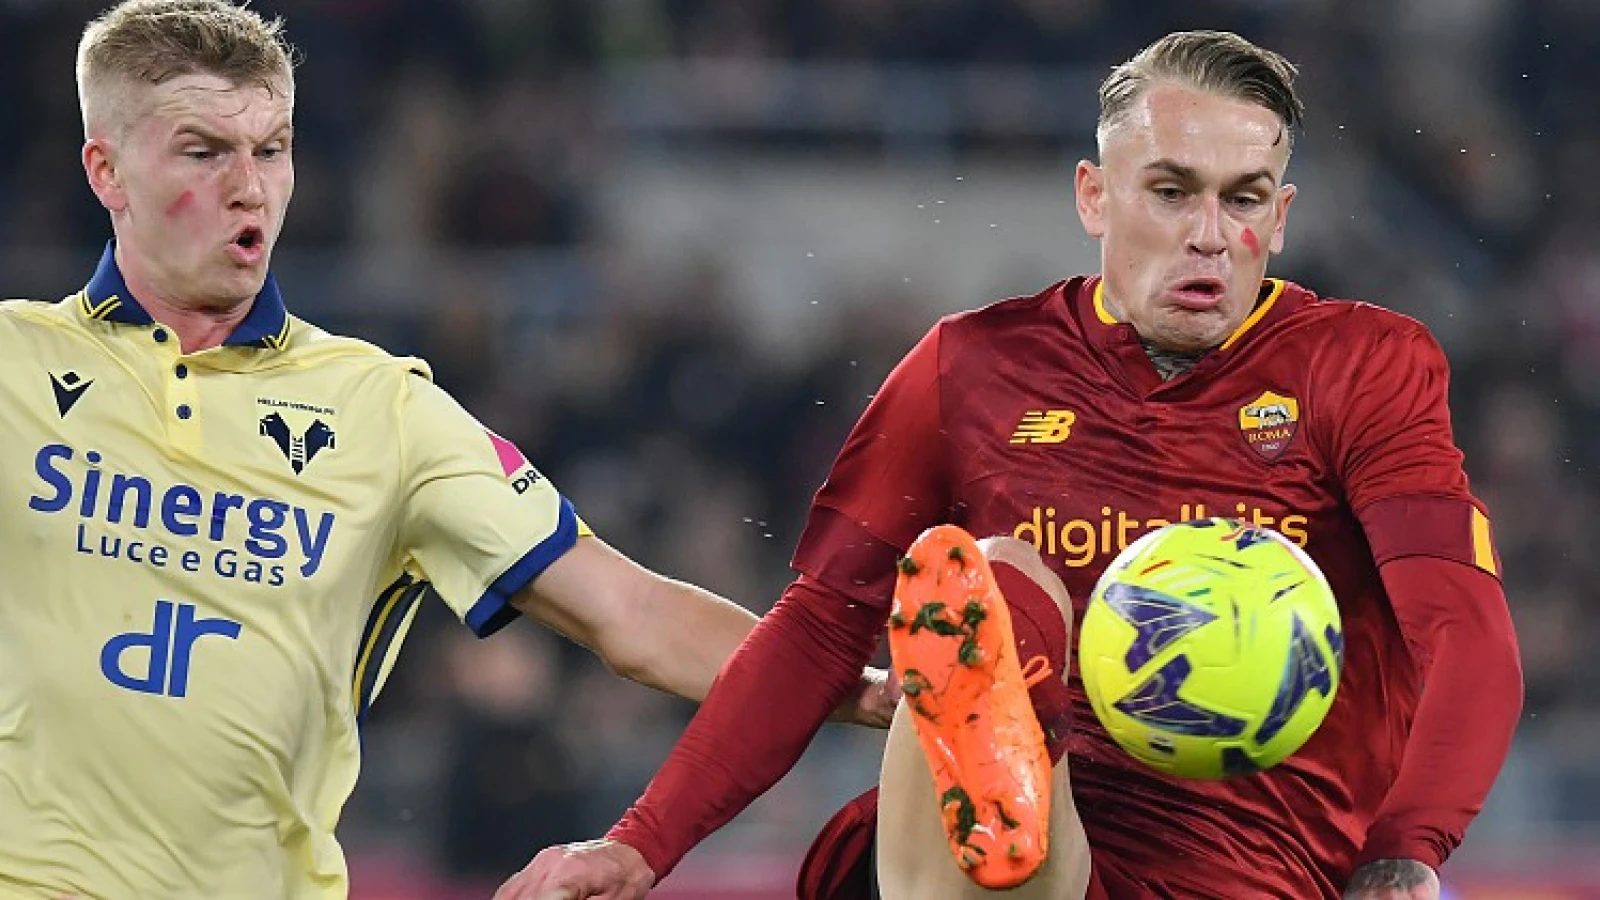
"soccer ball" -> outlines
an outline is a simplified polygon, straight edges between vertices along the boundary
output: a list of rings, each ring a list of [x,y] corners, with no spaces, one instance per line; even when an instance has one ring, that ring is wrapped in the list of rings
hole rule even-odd
[[[1099,579],[1080,627],[1079,658],[1082,681],[1098,720],[1123,750],[1162,773],[1185,778],[1214,779],[1257,772],[1275,765],[1300,748],[1321,724],[1333,702],[1344,660],[1340,613],[1326,579],[1310,557],[1276,532],[1229,519],[1209,518],[1165,526],[1146,535],[1120,553]]]

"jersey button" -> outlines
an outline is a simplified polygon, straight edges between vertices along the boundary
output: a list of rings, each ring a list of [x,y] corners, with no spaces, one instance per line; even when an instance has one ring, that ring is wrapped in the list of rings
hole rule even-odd
[[[165,343],[168,337],[166,329],[158,328],[153,331],[152,336],[157,343]]]
[[[176,365],[174,370],[175,376],[179,379],[185,379],[188,375],[188,370],[186,365],[180,363]]]
[[[190,406],[186,404],[181,404],[176,409],[176,413],[179,418],[183,420],[187,420],[191,417],[192,413]]]

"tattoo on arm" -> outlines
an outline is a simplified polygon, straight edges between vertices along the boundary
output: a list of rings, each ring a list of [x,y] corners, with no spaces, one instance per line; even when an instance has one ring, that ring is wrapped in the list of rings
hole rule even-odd
[[[1427,884],[1432,871],[1427,865],[1416,860],[1404,859],[1383,859],[1367,864],[1357,871],[1348,885],[1347,894],[1358,891],[1388,888],[1407,889]]]

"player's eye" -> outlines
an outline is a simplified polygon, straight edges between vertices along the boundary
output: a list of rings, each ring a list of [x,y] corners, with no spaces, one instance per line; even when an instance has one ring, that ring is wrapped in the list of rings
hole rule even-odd
[[[216,158],[217,154],[214,150],[207,148],[191,148],[183,151],[183,155],[188,158],[198,161],[204,161]]]
[[[271,145],[260,148],[257,152],[257,156],[262,159],[267,160],[273,160],[283,155],[285,151],[284,147],[280,145]]]
[[[1164,202],[1177,202],[1181,200],[1186,196],[1186,192],[1180,188],[1172,186],[1159,186],[1152,189],[1153,194],[1159,199]]]
[[[1237,209],[1248,211],[1258,208],[1263,202],[1262,198],[1255,195],[1247,194],[1230,196],[1228,199],[1229,204]]]

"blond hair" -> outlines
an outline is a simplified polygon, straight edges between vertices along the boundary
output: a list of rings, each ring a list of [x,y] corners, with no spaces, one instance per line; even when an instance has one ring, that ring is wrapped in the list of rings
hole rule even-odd
[[[137,112],[130,109],[130,88],[154,86],[179,76],[202,73],[218,76],[237,86],[256,85],[292,99],[294,90],[294,52],[283,36],[282,20],[267,20],[254,11],[225,0],[123,0],[86,26],[78,47],[75,73],[86,136],[116,122],[125,125]]]
[[[1172,33],[1151,44],[1131,59],[1115,67],[1102,84],[1099,91],[1100,111],[1096,136],[1103,146],[1107,132],[1121,122],[1138,99],[1155,83],[1167,82],[1259,105],[1276,114],[1283,123],[1285,136],[1292,150],[1293,133],[1304,117],[1304,108],[1294,88],[1297,68],[1282,56],[1230,32],[1198,30]]]

